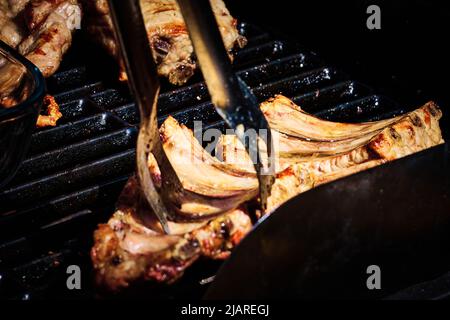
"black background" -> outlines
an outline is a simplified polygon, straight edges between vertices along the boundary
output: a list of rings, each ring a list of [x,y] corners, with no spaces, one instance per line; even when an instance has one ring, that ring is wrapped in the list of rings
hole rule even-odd
[[[369,1],[365,0],[323,1],[262,0],[258,1],[227,0],[228,7],[238,18],[253,22],[262,27],[280,32],[297,40],[307,48],[314,51],[331,65],[339,67],[353,77],[384,91],[391,97],[415,107],[429,100],[436,100],[444,110],[449,105],[450,97],[447,78],[450,71],[449,27],[450,21],[450,7],[442,1],[419,0]],[[366,26],[367,6],[375,4],[381,7],[381,30],[369,30]]]

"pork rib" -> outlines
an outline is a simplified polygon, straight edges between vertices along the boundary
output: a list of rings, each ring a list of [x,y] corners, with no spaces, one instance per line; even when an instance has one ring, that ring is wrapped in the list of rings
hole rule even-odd
[[[197,64],[193,58],[193,48],[189,36],[176,0],[140,0],[141,7],[150,45],[157,65],[159,74],[168,78],[171,83],[178,85],[185,83],[193,74]],[[120,54],[115,39],[112,22],[109,12],[109,8],[106,0],[85,0],[85,5],[87,12],[87,29],[97,41],[101,43],[116,60],[120,61]],[[225,46],[229,52],[235,47],[243,47],[246,42],[245,38],[239,34],[236,25],[236,21],[230,14],[222,0],[210,0],[218,22]],[[122,61],[120,62],[121,70],[120,78],[126,81],[126,75]]]
[[[325,161],[343,159],[364,149],[369,147],[373,149],[369,152],[382,159],[393,160],[438,144],[443,143],[442,137],[438,121],[442,115],[438,107],[431,101],[422,107],[410,113],[393,118],[380,121],[357,124],[338,123],[322,120],[308,114],[286,97],[279,95],[261,104],[261,108],[272,129],[274,140],[278,171],[285,169],[288,165],[302,162]],[[234,135],[222,135],[216,147],[216,155],[230,166],[249,172],[254,172],[253,166],[242,145]],[[387,138],[391,136],[396,137],[395,142]],[[376,143],[377,139],[385,143]]]
[[[216,258],[224,258],[235,245],[251,229],[251,222],[247,213],[241,209],[258,194],[258,185],[253,166],[243,147],[234,136],[223,136],[221,146],[223,162],[210,156],[200,145],[189,129],[177,123],[175,119],[169,117],[160,129],[164,149],[180,179],[186,192],[175,204],[183,221],[170,222],[174,235],[163,235],[161,227],[149,210],[140,202],[138,186],[134,178],[130,179],[119,200],[116,212],[107,224],[101,225],[95,234],[95,244],[91,252],[98,283],[116,291],[134,281],[143,280],[170,282],[180,277],[185,269],[201,255]],[[268,203],[270,212],[294,196],[319,185],[443,143],[439,122],[442,115],[438,107],[431,102],[412,112],[394,119],[362,124],[336,124],[313,117],[305,113],[285,97],[278,96],[263,104],[262,108],[269,122],[278,124],[274,130],[280,138],[277,151],[280,164]],[[149,166],[153,179],[158,186],[162,186],[160,172],[154,160],[150,156]],[[232,161],[236,153],[244,156],[244,161],[238,164]],[[285,127],[281,120],[289,112]],[[223,225],[228,225],[226,233],[221,229]],[[315,148],[316,152],[312,156],[310,151]],[[225,234],[229,237],[218,236]]]
[[[118,209],[107,224],[100,225],[94,235],[95,244],[91,251],[91,255],[95,270],[97,284],[110,290],[116,291],[136,281],[149,280],[159,282],[172,282],[180,277],[186,268],[202,256],[214,259],[226,259],[231,251],[250,230],[252,226],[251,220],[244,209],[237,208],[215,219],[198,223],[179,223],[169,222],[173,235],[164,235],[158,222],[154,221],[154,228],[145,228],[140,220],[139,210],[146,212],[148,217],[152,217],[147,208],[140,204],[137,182],[136,178],[131,178],[124,189],[118,203]]]

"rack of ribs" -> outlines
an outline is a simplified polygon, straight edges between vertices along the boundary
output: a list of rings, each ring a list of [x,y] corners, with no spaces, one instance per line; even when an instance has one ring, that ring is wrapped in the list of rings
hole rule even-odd
[[[162,76],[167,77],[172,84],[179,85],[183,84],[193,75],[196,68],[196,62],[193,56],[193,48],[184,22],[176,0],[140,0],[140,3],[149,42],[153,55],[158,67],[158,73]],[[120,64],[120,80],[126,80],[126,75],[115,38],[113,27],[107,0],[84,0],[86,15],[86,27],[88,31]],[[243,47],[246,43],[246,39],[240,35],[237,29],[237,22],[230,14],[222,0],[211,0],[212,7],[214,12],[227,50],[231,53],[234,47]]]
[[[150,209],[141,200],[139,187],[135,178],[130,178],[117,204],[117,210],[107,224],[100,225],[94,236],[95,244],[90,252],[99,286],[115,291],[128,286],[132,283],[145,280],[170,283],[181,277],[185,269],[201,256],[216,259],[225,259],[236,245],[251,229],[252,223],[259,216],[250,210],[258,194],[258,183],[252,162],[237,138],[231,135],[222,136],[216,150],[216,158],[204,150],[189,128],[179,124],[173,117],[168,117],[159,130],[164,149],[183,185],[185,191],[172,201],[177,218],[170,222],[171,235],[165,235]],[[319,119],[306,113],[284,96],[276,96],[260,106],[270,124],[275,142],[276,164],[276,179],[273,185],[266,214],[270,213],[287,200],[318,185],[379,165],[443,143],[439,122],[442,112],[432,101],[412,112],[387,120],[357,124],[336,123]],[[148,160],[149,169],[156,185],[162,187],[161,175],[155,160],[150,156]]]

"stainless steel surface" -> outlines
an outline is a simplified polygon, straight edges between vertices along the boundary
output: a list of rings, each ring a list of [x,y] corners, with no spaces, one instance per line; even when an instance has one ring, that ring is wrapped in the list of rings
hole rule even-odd
[[[259,182],[261,207],[265,209],[271,186],[274,180],[273,173],[274,156],[270,128],[253,93],[241,79],[233,72],[230,60],[226,50],[209,0],[178,0],[179,5],[189,32],[197,58],[214,105],[217,111],[225,121],[228,126],[233,129],[235,133],[245,146],[254,163]],[[259,143],[263,143],[267,146],[261,149]],[[267,150],[267,154],[262,153],[263,149]]]

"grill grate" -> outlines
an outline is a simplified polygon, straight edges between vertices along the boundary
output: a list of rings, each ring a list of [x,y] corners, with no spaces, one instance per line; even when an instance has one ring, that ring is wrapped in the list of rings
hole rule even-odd
[[[38,130],[33,135],[30,153],[14,180],[0,192],[0,298],[93,297],[90,260],[88,255],[93,231],[97,223],[106,221],[113,209],[115,201],[125,182],[134,169],[135,143],[139,118],[131,97],[125,88],[111,81],[107,73],[89,65],[90,57],[78,57],[86,53],[86,39],[76,38],[79,48],[72,48],[64,68],[48,81],[50,92],[54,94],[64,116],[57,127]],[[280,92],[292,99],[305,110],[326,119],[351,121],[374,120],[404,112],[399,105],[362,84],[352,80],[345,74],[325,64],[315,55],[286,40],[278,39],[253,26],[244,23],[239,26],[249,40],[248,46],[237,53],[234,65],[237,73],[252,87],[260,102]],[[183,123],[192,127],[193,121],[203,121],[203,128],[216,127],[223,129],[224,125],[212,107],[206,87],[199,74],[186,85],[178,89],[164,83],[159,102],[160,123],[170,114]],[[174,289],[167,291],[160,287],[157,291],[158,297],[171,297],[181,292],[203,293],[198,281],[213,274],[218,263],[202,261],[201,266],[195,266]],[[69,264],[79,264],[83,271],[83,290],[76,292],[65,289],[66,269]]]

